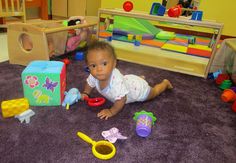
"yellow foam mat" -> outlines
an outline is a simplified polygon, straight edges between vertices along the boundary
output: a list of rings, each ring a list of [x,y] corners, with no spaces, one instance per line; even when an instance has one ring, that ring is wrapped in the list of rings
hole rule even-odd
[[[175,51],[185,53],[187,52],[187,47],[179,45],[171,44],[167,43],[165,44],[161,47],[162,49]]]

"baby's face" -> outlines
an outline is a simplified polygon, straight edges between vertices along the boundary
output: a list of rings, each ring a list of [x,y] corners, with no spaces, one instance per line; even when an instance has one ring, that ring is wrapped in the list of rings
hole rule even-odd
[[[92,74],[93,78],[94,77],[100,81],[108,81],[110,78],[112,71],[115,67],[116,65],[116,61],[113,56],[108,52],[110,51],[104,50],[91,50],[93,51],[89,51],[89,52],[87,55],[87,64],[91,74]]]

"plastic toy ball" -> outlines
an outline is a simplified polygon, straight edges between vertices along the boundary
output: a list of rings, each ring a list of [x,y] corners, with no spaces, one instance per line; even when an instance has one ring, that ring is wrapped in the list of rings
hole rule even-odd
[[[126,1],[125,3],[124,1],[123,8],[126,12],[130,12],[133,8],[133,3],[130,1]]]

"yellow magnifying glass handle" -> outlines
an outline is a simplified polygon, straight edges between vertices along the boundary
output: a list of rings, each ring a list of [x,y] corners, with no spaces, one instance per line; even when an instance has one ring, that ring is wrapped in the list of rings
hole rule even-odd
[[[88,136],[81,132],[77,132],[77,136],[81,137],[80,138],[88,143],[92,144],[93,145],[97,143],[94,141]]]
[[[69,110],[69,106],[71,105],[67,104],[66,106],[66,110]]]

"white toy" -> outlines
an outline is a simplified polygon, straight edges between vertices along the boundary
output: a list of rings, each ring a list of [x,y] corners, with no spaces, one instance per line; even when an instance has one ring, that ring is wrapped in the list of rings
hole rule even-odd
[[[121,134],[117,128],[114,127],[109,130],[105,131],[102,132],[102,136],[107,140],[112,143],[115,143],[117,139],[123,139],[121,140],[127,139],[127,137],[122,135]]]
[[[25,120],[25,123],[28,123],[26,124],[30,123],[30,116],[31,118],[34,114],[35,116],[35,112],[34,112],[30,109],[29,109],[25,111],[20,114],[15,116],[15,118],[19,119],[19,120],[22,124]]]

